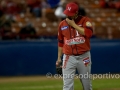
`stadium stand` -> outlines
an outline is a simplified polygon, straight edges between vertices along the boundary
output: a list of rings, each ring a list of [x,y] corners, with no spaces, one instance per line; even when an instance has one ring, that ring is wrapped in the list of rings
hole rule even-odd
[[[120,24],[119,26],[120,20],[120,12],[117,12],[117,10],[113,8],[112,9],[106,8],[101,8],[99,1],[100,0],[77,0],[75,1],[79,2],[82,7],[84,7],[85,10],[87,15],[88,16],[92,19],[94,27],[94,33],[97,38],[102,38],[113,39],[120,38],[120,34],[119,36],[120,30]],[[20,30],[20,28],[24,26],[29,22],[31,22],[35,28],[38,36],[41,37],[56,37],[57,35],[57,29],[59,22],[58,18],[54,15],[55,8],[52,8],[46,9],[45,15],[47,16],[41,17],[36,17],[29,12],[29,10],[27,9],[26,0],[12,0],[13,2],[20,3],[25,7],[28,12],[24,13],[24,12],[18,14],[14,16],[15,22],[12,23],[12,31],[17,35]],[[74,0],[72,0],[67,0],[67,2],[70,2]]]

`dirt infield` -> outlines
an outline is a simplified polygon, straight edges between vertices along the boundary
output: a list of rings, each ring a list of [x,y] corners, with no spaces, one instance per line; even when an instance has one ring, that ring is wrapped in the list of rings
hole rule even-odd
[[[40,81],[45,80],[43,81],[48,80],[52,80],[56,78],[48,78],[45,76],[16,76],[18,77],[14,76],[16,77],[0,77],[0,83],[7,82],[17,82],[30,81]]]

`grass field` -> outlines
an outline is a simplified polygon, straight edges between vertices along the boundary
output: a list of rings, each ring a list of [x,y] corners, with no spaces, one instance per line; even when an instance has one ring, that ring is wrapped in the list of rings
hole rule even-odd
[[[25,76],[23,77],[0,77],[0,90],[62,90],[62,79],[48,78],[44,76]],[[92,81],[93,85],[93,90],[120,90],[120,78],[118,79],[113,78],[109,79],[96,79]],[[81,84],[78,79],[75,79],[75,90],[82,90]]]

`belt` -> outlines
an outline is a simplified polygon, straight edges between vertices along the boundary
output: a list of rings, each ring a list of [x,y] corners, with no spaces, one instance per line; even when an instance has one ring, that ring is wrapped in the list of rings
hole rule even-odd
[[[78,56],[83,54],[73,54],[73,56]]]
[[[73,56],[77,56],[85,54],[87,52],[89,51],[87,51],[81,54],[73,54]]]
[[[81,54],[64,54],[66,55],[70,55],[77,56],[85,54],[87,52],[89,51],[87,51]]]

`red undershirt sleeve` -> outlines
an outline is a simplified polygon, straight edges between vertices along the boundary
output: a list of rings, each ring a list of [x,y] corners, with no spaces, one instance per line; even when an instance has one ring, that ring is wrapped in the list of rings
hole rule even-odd
[[[62,33],[60,26],[58,28],[58,45],[59,47],[63,47],[64,41]]]
[[[85,36],[89,38],[92,37],[93,33],[93,31],[91,27],[88,27],[84,29],[85,35]]]

